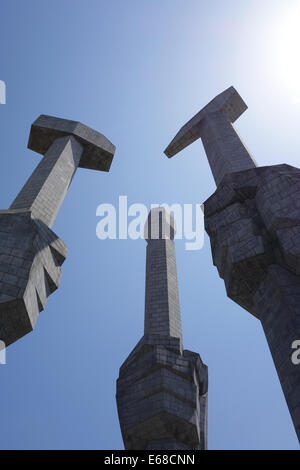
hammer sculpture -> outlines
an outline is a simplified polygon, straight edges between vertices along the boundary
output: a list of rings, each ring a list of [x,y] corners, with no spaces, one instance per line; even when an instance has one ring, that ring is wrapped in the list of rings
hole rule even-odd
[[[66,257],[66,246],[50,228],[53,223],[75,173],[78,167],[108,172],[115,152],[115,146],[101,134],[78,122],[42,115],[32,124],[28,144],[28,148],[44,155],[42,159],[8,210],[0,210],[0,323],[1,339],[7,346],[33,330],[40,311],[44,309],[48,297],[58,288],[61,274],[61,267]]]
[[[167,156],[171,157],[197,139],[201,137],[217,187],[216,192],[204,203],[205,228],[210,238],[213,262],[224,281],[228,297],[257,317],[261,321],[298,438],[300,442],[300,363],[293,360],[293,346],[300,336],[300,170],[287,164],[258,167],[231,124],[248,108],[234,88],[231,87],[219,95],[206,106],[180,130],[165,151]]]

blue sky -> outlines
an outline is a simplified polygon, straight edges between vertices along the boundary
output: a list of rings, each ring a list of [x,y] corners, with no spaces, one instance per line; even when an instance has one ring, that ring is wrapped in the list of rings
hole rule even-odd
[[[299,70],[293,51],[299,50],[299,38],[291,35],[289,23],[298,13],[299,2],[271,0],[213,0],[209,2],[198,0],[87,0],[15,1],[1,0],[1,58],[0,77],[7,85],[7,105],[0,105],[1,139],[0,193],[2,210],[8,207],[41,158],[26,148],[31,123],[42,113],[80,121],[103,133],[117,148],[110,174],[78,169],[53,228],[69,247],[59,290],[52,295],[33,332],[7,348],[7,365],[0,365],[1,449],[123,449],[115,402],[115,384],[119,368],[143,333],[145,259],[145,240],[99,240],[96,236],[96,207],[102,203],[117,204],[119,195],[126,195],[129,203],[201,203],[216,190],[201,142],[197,142],[169,161],[162,152],[181,125],[217,94],[231,85],[235,86],[250,108],[236,122],[237,129],[259,165],[286,163],[299,166],[299,128],[300,104],[298,86]],[[298,449],[298,443],[260,323],[226,297],[225,288],[212,264],[209,241],[206,235],[203,249],[195,252],[184,250],[184,241],[176,241],[176,247],[184,346],[199,353],[209,368],[209,425],[208,443],[210,449]]]

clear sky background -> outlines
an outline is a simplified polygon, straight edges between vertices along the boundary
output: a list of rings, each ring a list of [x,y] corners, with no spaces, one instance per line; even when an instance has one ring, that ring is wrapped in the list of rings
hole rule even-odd
[[[201,142],[197,142],[169,161],[162,152],[180,127],[218,93],[233,84],[250,107],[235,124],[237,129],[259,165],[286,163],[299,166],[300,75],[299,70],[299,1],[257,0],[88,0],[84,2],[77,0],[0,0],[1,42],[0,78],[7,84],[7,105],[0,105],[1,139],[0,190],[1,208],[6,210],[41,158],[26,148],[31,123],[42,113],[81,121],[106,135],[117,147],[110,174],[78,169],[53,229],[67,244],[68,252],[59,289],[50,298],[33,332],[7,348],[7,365],[0,365],[0,395],[1,449],[123,449],[115,401],[116,380],[120,366],[143,334],[145,263],[145,240],[99,240],[96,236],[96,207],[101,203],[117,204],[119,195],[127,195],[129,203],[202,203],[216,189]],[[206,235],[203,249],[195,252],[184,250],[184,241],[176,241],[178,273],[184,344],[186,348],[198,352],[209,367],[208,445],[210,449],[298,449],[298,443],[260,322],[227,298],[224,286],[212,264],[209,241]]]

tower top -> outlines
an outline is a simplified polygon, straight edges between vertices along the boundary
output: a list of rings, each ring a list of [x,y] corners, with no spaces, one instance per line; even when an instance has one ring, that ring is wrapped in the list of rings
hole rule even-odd
[[[152,208],[150,211],[144,227],[144,237],[147,241],[157,239],[169,239],[173,240],[176,233],[176,224],[173,216],[162,206],[158,206],[160,207]]]
[[[247,106],[234,87],[230,87],[218,95],[182,127],[165,150],[165,154],[170,158],[195,141],[199,138],[201,138],[209,163],[216,185],[218,186],[226,174],[257,167],[256,163],[234,128],[232,124],[247,108]]]

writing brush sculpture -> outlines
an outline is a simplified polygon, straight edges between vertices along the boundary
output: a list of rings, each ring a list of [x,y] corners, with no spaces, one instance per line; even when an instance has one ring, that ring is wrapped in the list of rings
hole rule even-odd
[[[174,237],[175,233],[175,221],[162,206],[150,211],[145,227],[145,238],[147,242],[145,311],[144,335],[120,368],[119,377],[117,381],[117,402],[119,419],[124,443],[126,450],[139,449],[193,449],[204,450],[207,446],[207,396],[208,378],[207,367],[202,361],[199,354],[183,349],[181,320],[179,300]]]

